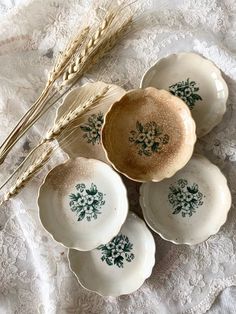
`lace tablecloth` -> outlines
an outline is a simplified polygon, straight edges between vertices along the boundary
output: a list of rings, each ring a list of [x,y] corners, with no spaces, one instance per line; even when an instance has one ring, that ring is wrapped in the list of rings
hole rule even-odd
[[[157,247],[156,264],[152,275],[138,291],[130,295],[115,298],[104,298],[82,289],[69,270],[66,256],[67,250],[52,240],[39,224],[36,201],[38,187],[47,169],[31,182],[19,196],[8,203],[0,212],[0,314],[31,313],[61,314],[66,313],[93,314],[118,313],[163,313],[206,313],[236,313],[236,287],[226,288],[236,284],[236,214],[235,210],[236,192],[236,126],[236,0],[137,0],[135,6],[140,14],[149,16],[144,25],[140,23],[138,30],[131,33],[88,74],[89,79],[115,83],[127,89],[138,87],[143,72],[158,59],[172,53],[182,51],[194,51],[212,60],[222,71],[229,87],[229,96],[227,112],[221,124],[210,133],[199,141],[196,148],[221,168],[228,179],[234,202],[227,221],[218,234],[201,244],[190,247],[173,245],[154,235]],[[93,4],[88,0],[0,0],[1,21],[0,26],[0,139],[1,142],[22,114],[39,94],[56,53],[63,47],[66,41]],[[53,117],[53,111],[30,132],[12,153],[1,168],[0,177],[1,182],[38,141],[40,132],[47,129]],[[129,187],[130,205],[131,209],[139,211],[137,198],[138,186],[126,181]],[[63,159],[58,155],[56,160],[49,167]],[[211,308],[219,293],[224,290],[222,294]]]

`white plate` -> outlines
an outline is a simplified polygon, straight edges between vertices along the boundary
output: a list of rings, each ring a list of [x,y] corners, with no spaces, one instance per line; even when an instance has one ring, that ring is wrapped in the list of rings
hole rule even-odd
[[[155,261],[155,243],[152,235],[146,226],[144,222],[133,213],[129,213],[128,217],[119,234],[108,243],[88,252],[83,252],[71,249],[69,251],[68,257],[71,270],[76,276],[81,285],[85,288],[104,296],[117,296],[131,293],[138,289],[151,274]]]
[[[119,231],[126,218],[128,211],[128,202],[126,189],[120,177],[111,167],[104,163],[97,160],[78,157],[79,158],[69,160],[50,171],[40,189],[38,201],[40,219],[44,227],[53,237],[57,241],[61,243],[65,246],[82,250],[91,250],[103,243],[105,243],[112,239]]]
[[[145,88],[149,86],[167,90],[184,100],[190,109],[193,117],[196,123],[196,132],[199,138],[211,131],[221,120],[226,110],[226,104],[228,96],[228,88],[223,78],[219,69],[210,61],[194,53],[180,53],[178,54],[173,54],[161,59],[144,74],[141,83],[141,87]]]
[[[149,226],[163,238],[177,244],[188,244],[190,245],[199,243],[205,240],[210,236],[218,232],[220,228],[226,221],[228,212],[231,206],[231,196],[226,179],[219,169],[203,156],[198,155],[194,155],[185,167],[178,172],[171,178],[158,183],[144,183],[140,189],[140,204],[142,208],[145,219]]]
[[[88,113],[77,119],[76,124],[77,127],[73,133],[68,135],[68,134],[64,132],[65,136],[60,138],[59,143],[63,145],[63,150],[68,154],[70,158],[83,157],[97,159],[108,163],[108,162],[105,156],[104,150],[101,144],[101,139],[100,134],[104,121],[104,116],[112,104],[120,99],[125,94],[125,90],[118,86],[104,83],[105,82],[97,82],[93,83],[87,83],[81,87],[76,88],[67,95],[63,103],[58,109],[56,121],[57,121],[74,101],[78,99],[73,106],[78,106],[80,103],[80,99],[88,99],[100,93],[106,86],[110,87],[106,97],[104,98]],[[65,142],[65,137],[66,139],[66,145]]]

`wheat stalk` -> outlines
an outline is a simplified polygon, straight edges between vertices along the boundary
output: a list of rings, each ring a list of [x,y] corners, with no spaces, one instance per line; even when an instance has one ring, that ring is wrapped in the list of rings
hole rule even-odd
[[[90,110],[100,101],[105,97],[110,87],[106,86],[101,92],[96,95],[91,97],[86,101],[74,109],[63,115],[55,124],[53,128],[48,132],[43,140],[30,154],[33,155],[32,161],[29,162],[29,156],[22,163],[14,173],[11,177],[18,176],[15,182],[4,195],[2,200],[0,202],[0,206],[5,202],[9,200],[12,196],[16,196],[21,190],[44,166],[47,162],[52,156],[54,151],[54,148],[52,144],[57,138],[61,136],[64,130],[68,130],[74,123],[76,119],[84,113]],[[24,170],[25,163],[29,163],[27,162],[31,163]],[[45,145],[45,148],[41,154],[41,151]],[[76,98],[74,102],[79,101]],[[22,174],[17,175],[20,171]]]

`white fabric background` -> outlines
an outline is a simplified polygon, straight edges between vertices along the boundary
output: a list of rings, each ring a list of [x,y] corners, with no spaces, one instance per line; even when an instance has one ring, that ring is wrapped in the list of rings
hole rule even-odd
[[[1,208],[0,215],[0,314],[26,313],[77,313],[81,314],[126,313],[164,313],[236,313],[236,288],[231,286],[236,286],[236,240],[235,231],[236,215],[234,205],[231,210],[227,222],[220,232],[202,244],[191,247],[173,245],[155,236],[157,247],[157,261],[151,277],[138,291],[131,295],[118,298],[104,298],[83,290],[69,270],[66,258],[67,250],[52,240],[39,224],[36,201],[38,187],[48,169],[45,169],[20,195]],[[228,178],[235,205],[236,145],[236,4],[235,0],[138,0],[136,6],[141,16],[146,14],[149,18],[144,25],[139,21],[139,29],[130,35],[121,43],[88,74],[89,79],[101,79],[107,82],[112,82],[128,89],[138,86],[144,71],[159,58],[168,54],[180,51],[194,51],[212,60],[223,72],[230,91],[227,112],[221,124],[197,144],[197,149],[219,166]],[[91,0],[0,0],[0,142],[4,139],[15,123],[37,96],[42,88],[53,58],[64,45],[92,5]],[[29,133],[7,159],[4,165],[0,169],[0,182],[14,168],[37,142],[40,132],[47,129],[53,117],[53,111]],[[139,185],[126,181],[129,191],[131,209],[138,211],[137,192]],[[61,154],[49,167],[63,159]],[[93,15],[95,11],[90,11],[89,16]]]

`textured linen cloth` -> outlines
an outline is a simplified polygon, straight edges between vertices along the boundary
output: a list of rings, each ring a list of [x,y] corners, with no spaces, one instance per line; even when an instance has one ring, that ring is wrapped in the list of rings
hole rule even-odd
[[[88,79],[111,82],[127,89],[138,88],[144,71],[160,58],[169,54],[184,51],[192,51],[200,54],[213,61],[222,71],[229,88],[229,98],[226,113],[223,120],[213,131],[198,142],[196,149],[218,165],[227,177],[233,197],[233,204],[226,223],[219,232],[204,243],[190,247],[183,245],[177,246],[161,239],[158,235],[154,234],[157,247],[156,262],[152,275],[139,290],[130,295],[113,298],[103,298],[82,288],[68,268],[67,250],[53,240],[40,224],[36,202],[39,185],[49,169],[64,159],[62,152],[24,189],[21,194],[0,209],[0,314],[22,313],[26,314],[31,313],[61,314],[66,313],[93,314],[118,313],[163,313],[236,313],[236,265],[236,214],[235,210],[236,192],[236,126],[236,0],[181,0],[151,1],[137,0],[134,6],[140,17],[146,16],[145,23],[141,23],[136,31],[131,33],[87,75]],[[17,121],[41,92],[55,55],[62,49],[70,36],[85,17],[95,18],[94,4],[89,0],[0,0],[0,142],[5,138]],[[55,108],[27,134],[12,152],[1,167],[0,174],[0,183],[17,166],[31,148],[37,144],[41,134],[49,128],[55,114]],[[125,180],[129,189],[130,207],[133,211],[140,212],[138,201],[138,184]]]

